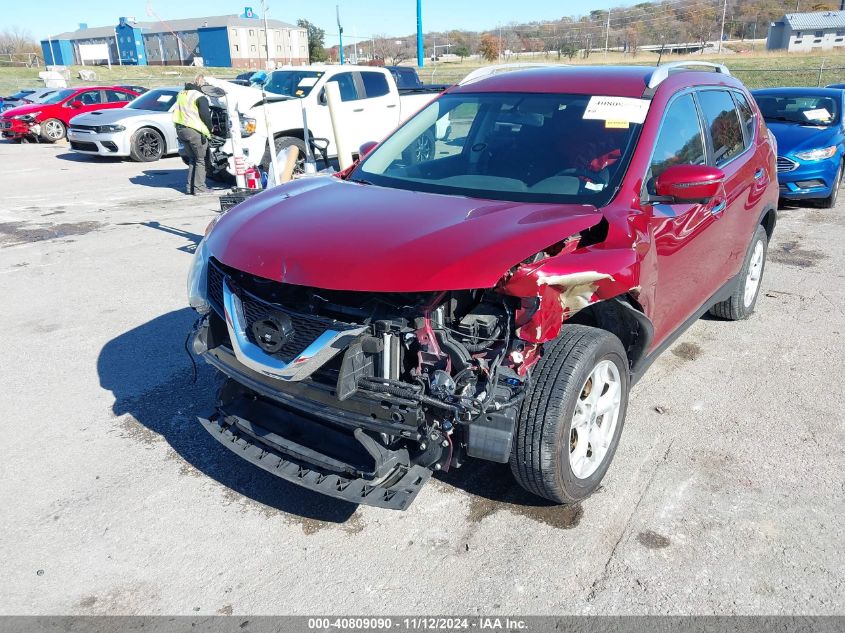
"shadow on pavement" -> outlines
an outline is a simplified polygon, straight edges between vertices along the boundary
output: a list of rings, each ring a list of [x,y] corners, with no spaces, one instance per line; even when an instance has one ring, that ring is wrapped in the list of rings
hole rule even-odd
[[[56,154],[56,158],[66,161],[73,162],[97,164],[98,163],[118,163],[123,161],[124,159],[120,157],[98,156],[89,155],[76,153],[67,151],[66,153]],[[48,145],[43,143],[42,143],[42,145]]]
[[[129,180],[132,184],[156,188],[166,188],[175,190],[184,193],[186,187],[187,175],[187,168],[182,169],[154,170],[146,170],[140,175],[130,177]]]
[[[211,414],[220,380],[215,370],[198,360],[196,383],[192,382],[191,364],[185,349],[185,340],[195,318],[195,312],[186,308],[162,315],[124,333],[105,344],[98,357],[97,368],[101,386],[111,391],[114,397],[113,412],[116,416],[130,415],[142,427],[162,437],[179,456],[204,475],[212,478],[237,493],[266,506],[298,517],[336,523],[346,522],[356,510],[356,505],[332,499],[296,486],[273,476],[241,459],[213,439],[196,420],[196,416]]]

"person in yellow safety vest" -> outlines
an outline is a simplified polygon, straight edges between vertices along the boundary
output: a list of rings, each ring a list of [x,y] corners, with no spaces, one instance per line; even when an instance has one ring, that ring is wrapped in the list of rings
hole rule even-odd
[[[187,161],[189,166],[186,193],[190,195],[201,195],[209,192],[206,186],[206,170],[208,159],[208,140],[211,135],[212,120],[208,99],[201,91],[201,87],[206,85],[205,77],[200,73],[194,79],[193,83],[186,83],[184,89],[178,93],[172,116],[176,129],[178,138],[183,146],[183,156]]]

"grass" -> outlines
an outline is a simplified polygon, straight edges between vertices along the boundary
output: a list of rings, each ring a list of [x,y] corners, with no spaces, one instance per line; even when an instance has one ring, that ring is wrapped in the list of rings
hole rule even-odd
[[[805,53],[790,54],[758,50],[722,55],[664,55],[662,61],[707,60],[726,64],[738,78],[751,88],[792,85],[824,85],[836,82],[845,82],[845,52]],[[150,87],[183,83],[199,71],[222,78],[233,78],[240,70],[231,68],[213,68],[142,66],[87,67],[73,66],[70,70],[71,86],[91,84],[137,84]],[[488,63],[484,60],[468,59],[460,63],[428,63],[419,72],[424,81],[431,83],[449,83],[457,81],[473,70]],[[596,51],[588,58],[562,59],[560,63],[581,64],[654,64],[658,57],[655,53],[641,52],[634,56],[613,51],[607,53]],[[39,69],[0,67],[0,95],[10,94],[20,88],[40,86]],[[508,62],[558,62],[556,54],[534,56],[512,57]],[[96,81],[84,82],[78,78],[78,72],[83,69],[95,70]],[[750,48],[749,42],[728,42],[725,48],[738,50]],[[763,47],[758,41],[754,46]]]

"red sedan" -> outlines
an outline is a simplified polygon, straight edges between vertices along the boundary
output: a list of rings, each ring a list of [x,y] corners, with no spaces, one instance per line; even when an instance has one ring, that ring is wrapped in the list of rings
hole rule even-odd
[[[61,89],[42,102],[24,105],[5,111],[0,119],[0,131],[5,139],[21,140],[25,137],[39,137],[44,141],[52,143],[64,138],[70,119],[79,114],[97,110],[124,107],[139,94],[119,87],[86,87]]]

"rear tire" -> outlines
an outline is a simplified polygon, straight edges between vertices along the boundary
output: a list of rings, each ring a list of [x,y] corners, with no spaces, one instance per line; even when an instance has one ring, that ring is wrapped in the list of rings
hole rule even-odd
[[[155,129],[148,127],[144,127],[136,131],[133,135],[130,144],[130,158],[136,162],[153,162],[158,160],[163,156],[165,143],[161,134]]]
[[[738,276],[738,281],[732,295],[726,300],[713,305],[710,309],[710,313],[717,317],[728,320],[740,320],[748,318],[754,310],[761,285],[762,278],[765,267],[768,243],[768,236],[763,226],[758,226],[755,232],[745,258],[743,266]]]
[[[41,125],[40,138],[49,143],[54,143],[66,137],[66,127],[60,120],[52,118],[44,121]]]
[[[624,423],[628,399],[629,379],[627,356],[620,340],[610,332],[586,326],[565,324],[559,337],[545,347],[544,354],[532,373],[531,383],[521,406],[510,461],[511,469],[518,483],[529,492],[559,503],[570,504],[584,499],[598,488],[614,456]]]

